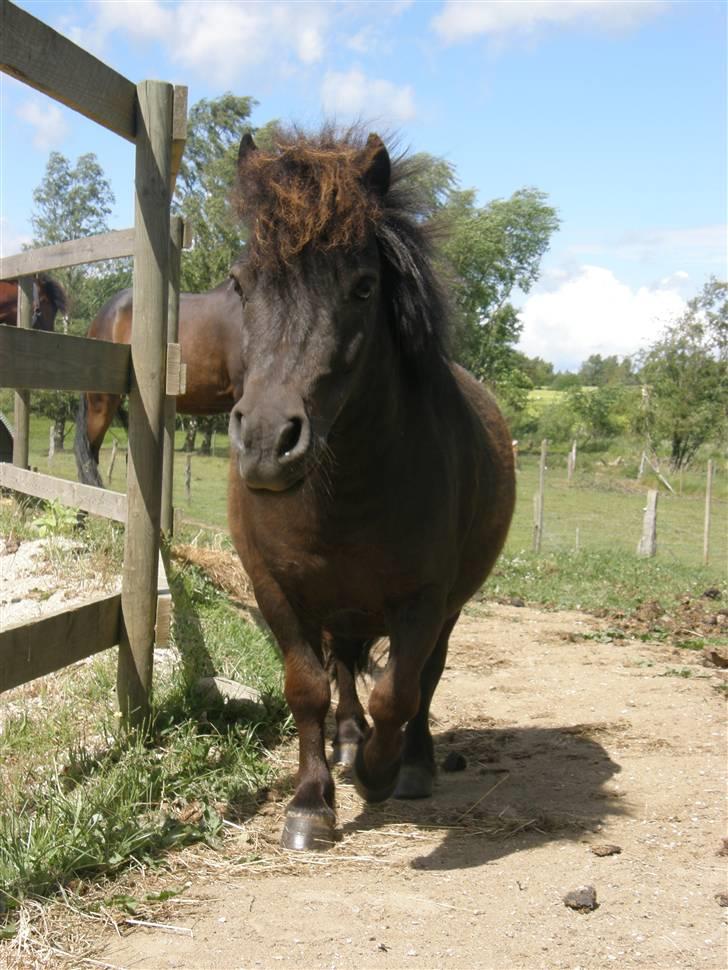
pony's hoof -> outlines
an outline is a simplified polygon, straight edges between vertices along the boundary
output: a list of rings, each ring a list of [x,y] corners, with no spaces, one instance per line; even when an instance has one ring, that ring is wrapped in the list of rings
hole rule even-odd
[[[433,792],[434,779],[432,770],[418,764],[403,764],[400,770],[393,797],[399,799],[417,799],[431,797]]]
[[[352,771],[352,780],[359,795],[366,801],[370,803],[375,803],[384,801],[391,797],[397,784],[398,768],[397,764],[391,778],[377,784],[373,783],[369,778],[366,769],[363,754],[363,745],[359,745]]]
[[[351,768],[354,766],[357,754],[358,744],[354,742],[343,742],[333,744],[332,759],[333,764],[347,768]]]
[[[296,851],[324,851],[332,847],[340,837],[336,830],[334,820],[323,815],[305,814],[290,814],[286,815],[281,839],[281,843],[284,848]]]

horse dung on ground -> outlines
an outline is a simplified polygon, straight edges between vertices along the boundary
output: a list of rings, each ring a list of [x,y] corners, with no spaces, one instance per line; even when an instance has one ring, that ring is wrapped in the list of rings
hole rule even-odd
[[[433,744],[428,722],[431,699],[444,668],[449,636],[466,600],[479,589],[503,546],[512,514],[515,492],[511,437],[493,399],[477,381],[448,357],[448,318],[416,196],[416,174],[407,158],[393,161],[380,137],[326,128],[314,136],[281,133],[273,153],[260,152],[246,135],[239,150],[237,205],[250,234],[244,256],[233,270],[243,305],[242,352],[245,389],[232,411],[229,520],[234,542],[252,582],[258,604],[281,648],[285,669],[285,693],[299,733],[299,765],[295,793],[288,807],[281,842],[291,849],[327,848],[336,838],[334,784],[325,753],[324,724],[331,698],[327,665],[333,666],[339,693],[333,759],[352,766],[357,789],[368,801],[431,796],[435,772]],[[370,694],[367,718],[356,691],[356,676],[373,641],[389,637],[388,661]]]

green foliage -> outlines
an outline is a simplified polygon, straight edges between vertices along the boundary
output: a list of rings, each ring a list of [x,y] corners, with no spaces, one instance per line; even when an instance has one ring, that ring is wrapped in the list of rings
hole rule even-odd
[[[593,354],[583,362],[577,376],[582,385],[593,387],[602,387],[606,385],[614,385],[635,384],[639,381],[637,375],[634,371],[630,357],[625,357],[620,361],[616,354],[604,358],[599,354]]]
[[[68,535],[75,529],[77,518],[75,510],[67,507],[57,501],[49,501],[41,515],[34,519],[31,525],[32,530],[40,537],[59,534]]]
[[[728,427],[728,283],[711,278],[705,285],[701,293],[690,301],[685,312],[641,357],[641,376],[645,386],[643,406],[635,421],[636,428],[647,436],[654,448],[662,439],[670,442],[672,469],[686,468],[693,460],[699,447],[708,440],[724,440]]]
[[[35,207],[31,216],[31,222],[34,232],[34,245],[49,245],[107,231],[107,218],[111,213],[115,199],[112,190],[95,155],[91,153],[80,156],[72,169],[70,162],[60,153],[51,151],[43,180],[33,194]]]
[[[236,96],[229,92],[215,99],[202,99],[190,108],[188,122],[188,134],[174,201],[175,208],[192,223],[195,239],[193,248],[182,255],[182,291],[197,292],[208,290],[223,280],[240,252],[244,240],[230,200],[235,178],[238,146],[243,132],[250,131],[249,116],[256,103],[253,98]]]
[[[481,380],[489,381],[519,404],[523,404],[531,382],[518,366],[519,361],[513,350],[522,330],[517,312],[509,301],[515,289],[527,292],[538,278],[540,261],[559,222],[556,211],[546,203],[546,194],[532,188],[518,190],[507,200],[494,200],[481,208],[476,205],[474,190],[450,191],[446,208],[451,235],[444,246],[444,252],[454,271],[454,294],[458,317],[458,359]]]

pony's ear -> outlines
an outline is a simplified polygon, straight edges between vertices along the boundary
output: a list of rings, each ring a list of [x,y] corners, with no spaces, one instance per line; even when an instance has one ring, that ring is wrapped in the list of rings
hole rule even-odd
[[[361,154],[361,180],[367,188],[381,196],[385,195],[389,188],[391,172],[391,165],[388,152],[382,140],[378,135],[371,133],[368,137],[366,145]]]
[[[238,166],[240,166],[250,154],[252,152],[257,151],[257,147],[252,136],[249,132],[246,132],[241,139],[238,152]]]

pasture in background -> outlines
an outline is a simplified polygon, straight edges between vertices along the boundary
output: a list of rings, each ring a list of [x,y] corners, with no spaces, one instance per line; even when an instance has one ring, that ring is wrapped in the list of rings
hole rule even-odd
[[[641,451],[635,440],[617,439],[606,452],[579,451],[572,483],[567,481],[567,448],[549,448],[545,481],[544,524],[541,554],[545,556],[575,551],[578,542],[578,551],[634,555],[640,538],[647,491],[656,487],[660,492],[657,532],[657,560],[666,564],[694,568],[702,565],[707,458],[714,457],[709,571],[717,580],[725,577],[727,561],[726,529],[728,525],[728,464],[705,448],[688,471],[672,474],[664,464],[663,472],[676,493],[672,495],[649,467],[638,482]],[[228,438],[223,432],[215,434],[213,456],[191,453],[189,491],[185,485],[189,456],[184,452],[185,432],[178,429],[175,441],[174,506],[188,522],[220,531],[227,531]],[[533,531],[533,497],[538,490],[539,453],[521,452],[518,460],[517,505],[505,551],[506,557],[531,553]],[[49,421],[32,415],[30,442],[30,466],[73,481],[77,480],[70,432],[64,450],[49,457]],[[100,469],[106,482],[114,441],[118,446],[110,488],[123,492],[125,485],[126,432],[113,425],[101,451]]]

